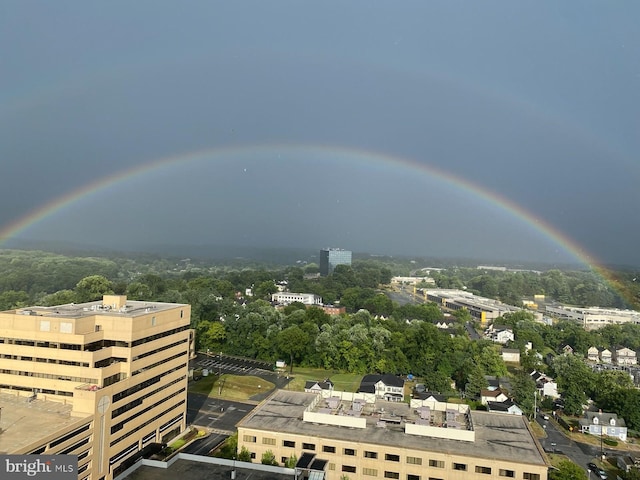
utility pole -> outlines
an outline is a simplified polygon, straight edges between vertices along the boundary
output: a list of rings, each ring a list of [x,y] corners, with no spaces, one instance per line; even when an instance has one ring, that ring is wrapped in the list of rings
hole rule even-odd
[[[222,388],[221,375],[221,369],[222,355],[222,351],[220,352],[219,363],[219,375],[218,379],[219,385],[219,395],[221,395]]]

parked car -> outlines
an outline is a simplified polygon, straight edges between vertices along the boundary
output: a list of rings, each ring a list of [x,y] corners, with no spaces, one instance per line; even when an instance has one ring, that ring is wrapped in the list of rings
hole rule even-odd
[[[603,469],[599,467],[594,463],[589,463],[588,466],[589,470],[593,471],[598,477],[599,478],[603,480],[608,479],[607,474]]]

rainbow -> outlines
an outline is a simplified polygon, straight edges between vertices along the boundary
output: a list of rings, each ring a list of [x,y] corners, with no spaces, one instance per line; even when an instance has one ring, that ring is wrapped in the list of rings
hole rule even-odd
[[[413,159],[377,152],[341,146],[309,145],[305,144],[263,144],[250,146],[235,146],[220,148],[212,148],[177,154],[152,161],[102,178],[55,199],[47,204],[33,210],[24,216],[0,229],[0,247],[7,241],[54,214],[99,192],[104,191],[125,181],[155,171],[185,163],[199,161],[217,161],[233,155],[271,155],[275,157],[280,153],[290,155],[309,156],[330,158],[340,154],[353,161],[359,162],[371,169],[404,169],[412,173],[431,176],[449,186],[467,193],[477,199],[483,200],[531,227],[602,277],[629,301],[619,285],[602,266],[577,243],[542,219],[537,217],[517,204],[497,193],[431,165],[424,164]]]

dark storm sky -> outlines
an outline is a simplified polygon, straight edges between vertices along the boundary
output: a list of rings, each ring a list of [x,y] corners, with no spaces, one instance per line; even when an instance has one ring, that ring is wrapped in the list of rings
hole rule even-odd
[[[513,213],[424,169],[381,162],[375,154],[346,154],[344,149],[372,152],[432,167],[512,202],[603,262],[640,265],[640,188],[640,35],[638,2],[567,1],[563,2],[299,1],[119,1],[15,1],[0,3],[0,230],[16,238],[56,240],[124,248],[152,244],[217,244],[320,247],[333,246],[377,253],[557,261],[575,260],[567,249]],[[208,156],[150,170],[86,196],[16,233],[9,226],[60,198],[112,175],[165,158],[228,147],[241,147],[235,154]],[[303,146],[292,151],[282,145]]]

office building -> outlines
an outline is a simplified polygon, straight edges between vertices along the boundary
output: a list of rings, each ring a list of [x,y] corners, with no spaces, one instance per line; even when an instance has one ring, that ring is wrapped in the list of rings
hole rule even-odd
[[[79,479],[110,480],[151,447],[166,441],[185,429],[188,364],[193,342],[189,305],[127,300],[125,296],[106,295],[102,301],[46,307],[32,307],[0,312],[0,454],[73,454],[79,457]]]
[[[320,250],[320,262],[319,267],[321,276],[326,276],[332,273],[337,265],[351,265],[352,259],[352,253],[351,251],[335,248],[329,248]]]
[[[470,410],[468,406],[429,400],[412,399],[411,404],[385,401],[370,393],[351,393],[325,389],[315,394],[279,390],[238,424],[238,449],[246,448],[258,463],[266,451],[271,451],[280,465],[293,456],[297,459],[298,478],[337,480],[345,475],[353,479],[373,479],[432,480],[436,479],[459,480],[497,478],[512,478],[522,480],[546,480],[548,468],[547,458],[532,433],[524,416]]]

